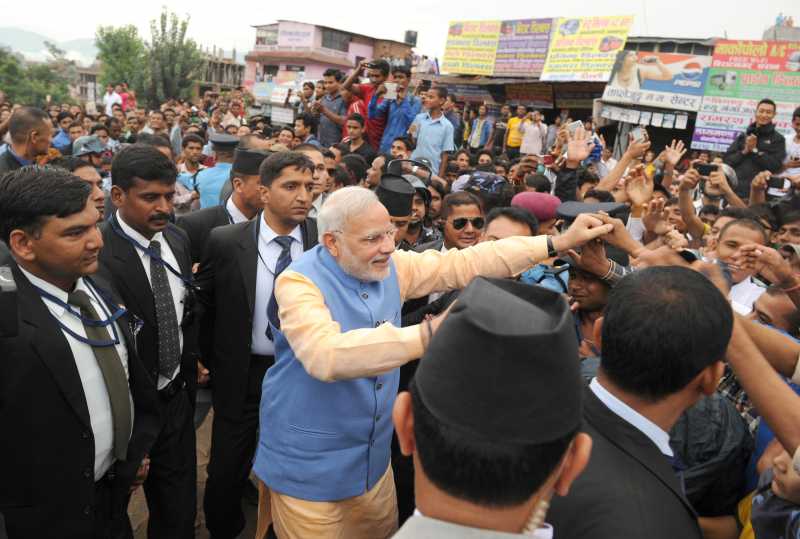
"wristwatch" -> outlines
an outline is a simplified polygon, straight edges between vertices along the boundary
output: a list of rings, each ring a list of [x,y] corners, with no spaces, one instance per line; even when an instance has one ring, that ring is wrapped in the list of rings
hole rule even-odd
[[[547,238],[547,245],[548,257],[554,257],[558,254],[553,244],[552,236],[548,235]]]

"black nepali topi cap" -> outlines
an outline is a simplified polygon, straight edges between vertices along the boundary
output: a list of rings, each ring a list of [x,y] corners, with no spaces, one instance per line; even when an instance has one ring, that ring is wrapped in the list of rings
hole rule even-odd
[[[403,177],[384,173],[375,192],[379,200],[386,208],[392,217],[409,217],[412,212],[413,197],[415,193],[414,187]]]
[[[265,152],[254,150],[247,150],[236,148],[234,155],[234,160],[232,168],[234,172],[246,175],[258,175],[260,165],[270,154]]]
[[[208,138],[212,145],[212,149],[216,151],[233,151],[239,143],[239,139],[238,137],[222,133],[215,133]]]
[[[572,314],[562,295],[542,287],[528,285],[506,279],[489,279],[478,276],[462,291],[450,313],[434,336],[414,376],[422,402],[439,421],[479,440],[525,444],[544,444],[576,432],[581,425],[583,386]]]

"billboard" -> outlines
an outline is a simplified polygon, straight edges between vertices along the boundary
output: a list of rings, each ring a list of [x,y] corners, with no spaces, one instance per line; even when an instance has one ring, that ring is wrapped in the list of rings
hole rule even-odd
[[[453,21],[449,26],[442,70],[451,73],[479,75],[492,75],[493,71],[501,23],[500,21]]]
[[[609,82],[604,90],[603,101],[608,102],[641,105],[652,107],[691,111],[699,111],[707,75],[711,64],[711,57],[705,56],[664,53],[640,52],[623,50],[618,52]]]
[[[633,20],[633,16],[614,16],[609,17],[559,18],[554,21],[548,53],[541,77],[542,81],[608,81],[618,52],[623,49]]]
[[[531,107],[552,109],[554,102],[552,85],[534,83],[532,84],[520,83],[518,84],[507,84],[505,87],[505,97],[507,102],[515,104],[522,104]]]
[[[800,42],[739,41],[725,40],[717,43],[715,47],[691,146],[695,149],[705,149],[713,151],[725,151],[740,133],[753,122],[756,105],[763,98],[769,98],[776,102],[777,114],[774,121],[778,130],[785,136],[794,137],[794,131],[791,127],[791,114],[800,102]]]
[[[535,77],[540,75],[546,59],[553,19],[548,18],[544,19],[527,19],[502,21],[500,29],[494,65],[494,76],[514,76]]]

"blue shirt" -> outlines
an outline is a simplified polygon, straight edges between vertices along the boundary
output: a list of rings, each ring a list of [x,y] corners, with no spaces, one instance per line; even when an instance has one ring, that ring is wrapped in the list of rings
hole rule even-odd
[[[216,206],[220,203],[219,199],[221,190],[224,184],[230,177],[232,167],[232,163],[218,163],[213,167],[204,169],[199,171],[196,177],[196,187],[200,194],[200,202],[201,208]]]
[[[421,109],[421,103],[420,99],[412,95],[408,95],[401,101],[384,99],[381,103],[377,102],[378,95],[374,92],[368,106],[368,116],[371,119],[388,114],[387,121],[380,143],[379,152],[384,153],[390,152],[392,142],[397,138],[406,136],[408,129]]]
[[[62,151],[70,146],[72,142],[67,132],[61,129],[52,140],[52,145],[56,150]]]
[[[454,129],[452,124],[442,115],[435,119],[431,118],[429,112],[424,112],[417,115],[412,124],[417,125],[416,136],[417,140],[415,149],[410,159],[428,158],[432,165],[432,169],[435,174],[439,173],[441,162],[441,156],[443,152],[454,151],[453,133]]]
[[[320,143],[323,147],[328,147],[341,141],[342,137],[342,127],[321,113],[319,123],[318,136]],[[341,96],[337,95],[333,97],[326,93],[321,100],[321,106],[327,109],[337,116],[346,116],[347,106]]]

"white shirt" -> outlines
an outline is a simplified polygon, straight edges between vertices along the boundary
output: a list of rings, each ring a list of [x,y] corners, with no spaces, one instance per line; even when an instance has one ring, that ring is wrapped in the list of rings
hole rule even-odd
[[[800,159],[800,142],[795,142],[794,137],[786,137],[786,154],[785,163],[792,159]],[[800,174],[800,166],[795,168],[790,168],[785,171],[784,174],[790,176]]]
[[[308,217],[312,218],[316,218],[321,210],[322,206],[329,195],[329,193],[322,193],[313,201],[308,213]]]
[[[111,94],[107,93],[103,95],[103,103],[105,106],[105,114],[112,117],[113,109],[113,105],[116,104],[122,105],[122,99],[120,95],[113,90]]]
[[[654,423],[617,398],[607,390],[598,382],[597,378],[593,378],[589,386],[597,398],[604,404],[614,413],[640,431],[655,444],[662,453],[669,457],[673,457],[673,452],[669,444],[669,434],[663,430]]]
[[[729,295],[732,308],[738,313],[743,316],[752,312],[754,303],[767,289],[758,285],[750,277],[741,282],[732,286]]]
[[[152,240],[160,242],[162,259],[179,272],[180,267],[176,258],[162,232],[156,233],[150,241],[126,223],[118,212],[116,216],[122,230],[131,238],[143,247],[147,248]],[[174,304],[179,330],[179,352],[182,353],[183,343],[183,333],[180,329],[180,324],[183,319],[184,303],[186,292],[184,282],[169,270],[165,268]],[[150,269],[150,256],[144,251],[134,247],[139,257],[148,280],[152,284]],[[172,376],[167,378],[159,373],[157,388],[162,390],[176,376],[180,369],[180,363]]]
[[[543,151],[546,138],[547,126],[543,123],[535,124],[531,122],[522,121],[519,126],[519,129],[523,134],[520,152],[523,154],[533,154],[540,155]]]
[[[611,157],[607,160],[601,160],[601,161],[608,171],[609,172],[615,168],[618,163],[618,161],[612,157]]]
[[[91,346],[77,339],[62,329],[63,334],[69,345],[77,368],[89,414],[91,428],[93,433],[95,454],[94,463],[94,481],[100,480],[114,462],[113,451],[113,419],[110,401],[103,376]],[[82,321],[55,302],[42,298],[49,311],[58,322],[85,339],[86,335]],[[68,295],[65,291],[50,283],[39,278],[20,267],[21,271],[33,285],[67,303]],[[75,290],[82,290],[87,293],[98,316],[108,318],[110,314],[105,303],[100,300],[97,293],[81,278],[76,283]],[[115,330],[121,341],[115,347],[123,366],[127,378],[128,376],[128,353],[119,326],[114,322]],[[133,426],[133,402],[131,397],[131,416]],[[112,337],[114,331],[108,331]]]
[[[233,201],[232,197],[229,197],[226,204],[226,209],[230,217],[233,221],[233,224],[244,222],[249,220],[239,209]]]
[[[502,532],[490,530],[486,530],[487,533],[491,533],[492,536],[502,537],[509,536],[507,537],[517,536],[524,537],[527,539],[553,539],[554,528],[549,523],[542,523],[541,527],[534,531],[532,535],[511,534],[506,532]],[[415,508],[414,513],[415,516],[421,517],[432,520],[437,520],[422,514],[419,510]],[[455,523],[447,523],[456,526],[464,526]]]
[[[265,336],[268,322],[267,315],[267,309],[273,290],[275,275],[275,270],[282,248],[274,239],[279,235],[270,228],[262,213],[261,223],[257,246],[258,250],[256,292],[251,339],[251,353],[258,355],[274,355],[274,344]],[[299,225],[289,234],[294,240],[290,248],[292,260],[297,260],[303,253],[302,233]]]

